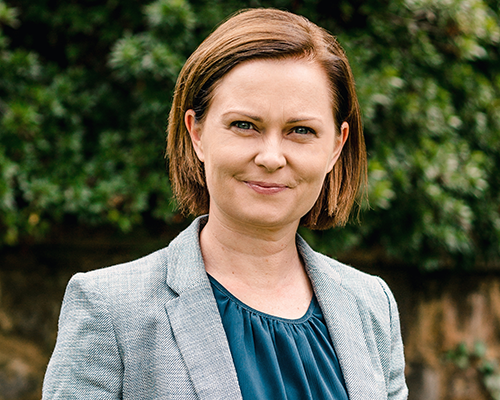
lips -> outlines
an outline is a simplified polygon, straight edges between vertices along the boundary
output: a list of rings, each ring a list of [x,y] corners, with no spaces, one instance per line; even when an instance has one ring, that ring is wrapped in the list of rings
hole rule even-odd
[[[274,194],[279,193],[289,188],[288,186],[283,184],[266,182],[254,181],[243,181],[247,186],[256,192],[260,194]]]

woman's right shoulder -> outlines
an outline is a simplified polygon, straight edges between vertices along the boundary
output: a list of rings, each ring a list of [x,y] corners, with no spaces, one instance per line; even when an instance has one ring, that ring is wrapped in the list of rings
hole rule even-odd
[[[118,301],[124,301],[131,299],[156,297],[161,294],[163,296],[170,291],[167,284],[167,274],[190,274],[185,270],[187,264],[199,264],[201,257],[198,236],[200,219],[196,219],[188,228],[183,231],[165,247],[145,256],[131,261],[90,271],[75,274],[68,283],[67,292],[72,290],[89,292],[94,292],[100,296]]]
[[[94,294],[109,301],[118,302],[127,302],[127,298],[136,298],[151,296],[153,291],[157,291],[164,287],[166,278],[169,248],[166,247],[138,259],[111,266],[85,272],[79,272],[72,276],[67,286],[66,293],[66,298],[73,293],[81,293]]]

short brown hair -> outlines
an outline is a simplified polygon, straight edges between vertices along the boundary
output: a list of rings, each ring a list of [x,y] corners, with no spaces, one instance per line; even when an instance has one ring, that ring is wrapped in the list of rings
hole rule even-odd
[[[187,110],[194,109],[197,121],[203,121],[210,104],[216,84],[235,66],[245,61],[259,59],[307,58],[318,63],[325,71],[331,84],[334,115],[338,131],[345,120],[349,126],[349,135],[340,156],[333,169],[325,178],[322,190],[314,206],[301,220],[301,225],[314,229],[324,229],[345,224],[361,187],[366,184],[366,154],[358,102],[351,69],[343,49],[332,35],[303,17],[284,11],[273,9],[251,9],[238,12],[223,23],[197,48],[184,65],[177,80],[168,126],[167,150],[170,172],[170,180],[181,211],[197,215],[209,212],[209,195],[206,185],[204,167],[195,154],[189,135],[184,123],[184,116]]]

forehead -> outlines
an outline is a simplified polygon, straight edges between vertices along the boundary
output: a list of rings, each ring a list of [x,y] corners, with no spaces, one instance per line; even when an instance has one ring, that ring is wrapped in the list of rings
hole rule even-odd
[[[330,82],[324,69],[316,62],[306,59],[285,58],[287,59],[261,59],[245,61],[236,66],[220,79],[214,89],[209,109],[240,104],[259,109],[285,107],[290,110],[305,108],[332,112],[333,101]]]

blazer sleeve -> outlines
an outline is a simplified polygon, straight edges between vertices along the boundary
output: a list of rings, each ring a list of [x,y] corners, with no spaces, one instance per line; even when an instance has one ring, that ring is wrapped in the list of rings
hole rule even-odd
[[[55,348],[47,369],[44,381],[42,399],[120,399],[122,390],[123,366],[108,304],[103,295],[86,274],[77,274],[70,281],[66,290],[60,315],[58,336]]]
[[[404,371],[405,367],[404,352],[400,326],[400,320],[396,301],[391,291],[386,283],[382,279],[378,278],[387,297],[389,303],[390,313],[390,330],[391,334],[390,341],[391,344],[389,362],[384,367],[384,374],[386,377],[388,400],[406,400],[408,396],[408,389],[406,383]]]

